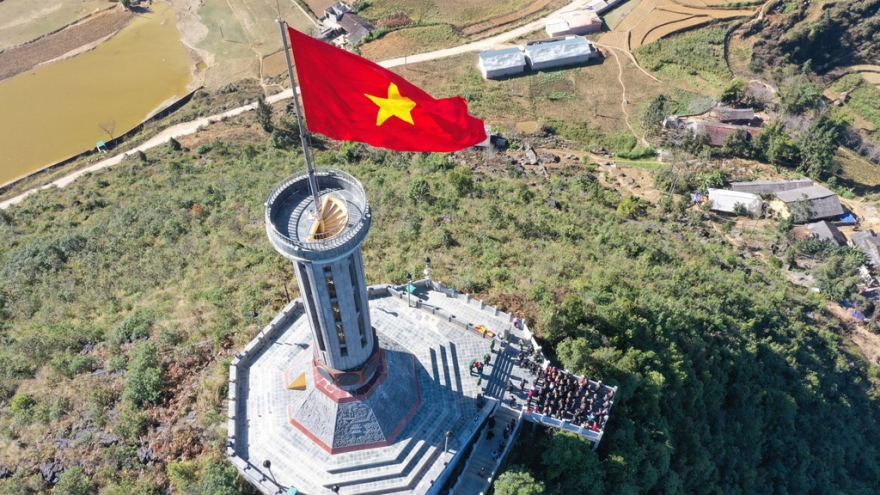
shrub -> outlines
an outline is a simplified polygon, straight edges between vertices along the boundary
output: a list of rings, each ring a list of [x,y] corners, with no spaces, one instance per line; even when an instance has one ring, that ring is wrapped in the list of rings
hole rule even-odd
[[[137,406],[154,403],[158,401],[162,391],[162,377],[163,371],[159,359],[157,346],[153,343],[147,342],[134,349],[131,354],[131,359],[128,365],[128,375],[123,395],[123,399]]]
[[[69,378],[82,373],[88,373],[98,369],[100,365],[100,361],[97,357],[89,355],[76,355],[68,361],[66,372],[66,374]]]
[[[108,341],[114,345],[120,345],[129,342],[131,342],[149,337],[149,331],[153,323],[153,317],[144,311],[138,311],[123,320],[113,331]]]
[[[62,474],[53,492],[56,495],[89,495],[92,490],[91,481],[80,466],[73,466]]]
[[[239,487],[238,479],[238,475],[234,467],[222,461],[212,461],[207,466],[202,473],[197,483],[188,490],[188,495],[241,495],[242,492]]]

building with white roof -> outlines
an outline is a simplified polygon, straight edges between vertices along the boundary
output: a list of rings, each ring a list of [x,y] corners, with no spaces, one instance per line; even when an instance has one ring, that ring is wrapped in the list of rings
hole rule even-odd
[[[484,78],[489,79],[498,78],[509,75],[516,74],[523,72],[527,66],[523,51],[519,46],[505,49],[488,51],[479,53],[478,58],[478,66]]]
[[[583,35],[601,31],[602,25],[602,21],[596,11],[588,9],[581,9],[561,14],[557,18],[549,19],[546,24],[546,31],[549,36],[554,37],[568,35]]]
[[[749,215],[756,215],[761,213],[762,207],[762,202],[760,196],[751,193],[719,189],[708,188],[708,198],[711,203],[711,210],[729,213],[736,213],[737,205],[741,205]]]
[[[538,70],[575,64],[582,63],[599,56],[598,51],[592,43],[581,37],[574,37],[556,41],[543,42],[527,45],[525,49],[525,56],[532,70]]]

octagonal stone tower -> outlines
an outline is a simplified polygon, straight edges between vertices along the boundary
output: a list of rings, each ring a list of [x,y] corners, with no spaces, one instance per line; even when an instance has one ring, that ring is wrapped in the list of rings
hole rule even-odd
[[[283,255],[293,261],[308,320],[314,338],[317,370],[324,379],[343,390],[354,390],[368,383],[380,365],[377,341],[370,319],[362,256],[360,246],[370,229],[371,213],[364,189],[358,180],[342,171],[325,169],[316,171],[314,178],[317,193],[313,195],[309,185],[310,179],[306,172],[288,177],[275,187],[266,204],[266,229],[273,246]],[[315,200],[322,202],[320,213],[316,210]]]

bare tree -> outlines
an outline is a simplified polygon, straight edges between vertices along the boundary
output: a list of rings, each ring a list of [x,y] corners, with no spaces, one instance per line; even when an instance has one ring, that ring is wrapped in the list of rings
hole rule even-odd
[[[111,119],[111,120],[102,121],[97,124],[97,127],[103,131],[108,134],[109,138],[112,140],[114,137],[115,129],[116,125],[116,121]]]

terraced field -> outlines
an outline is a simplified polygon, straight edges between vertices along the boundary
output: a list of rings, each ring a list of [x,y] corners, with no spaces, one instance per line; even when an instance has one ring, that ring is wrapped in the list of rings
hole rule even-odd
[[[728,4],[723,0],[642,0],[611,32],[603,34],[599,39],[601,43],[628,50],[632,50],[680,31],[711,22],[716,19],[728,19],[754,16],[759,8],[731,9],[715,8]],[[624,37],[619,33],[628,33]]]
[[[851,67],[852,71],[859,74],[869,83],[876,86],[880,89],[880,65],[859,65]]]

